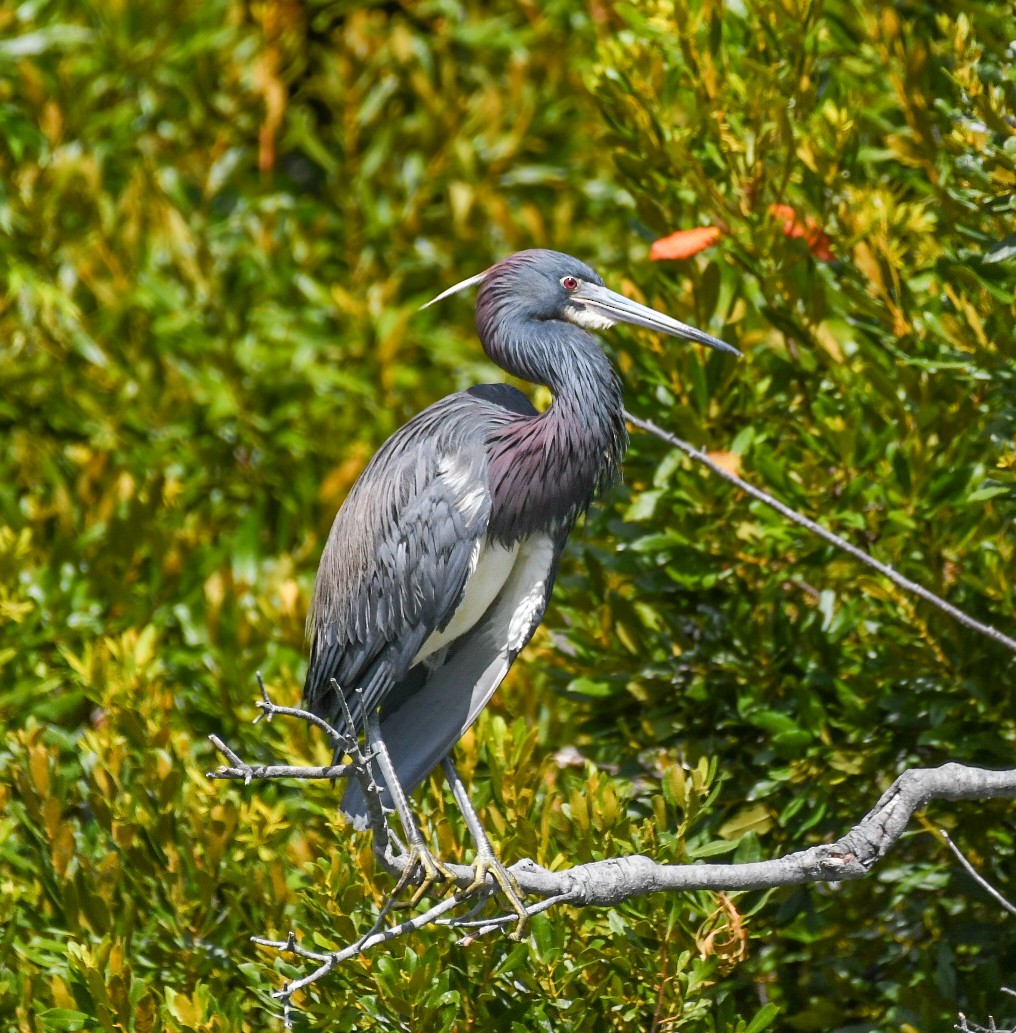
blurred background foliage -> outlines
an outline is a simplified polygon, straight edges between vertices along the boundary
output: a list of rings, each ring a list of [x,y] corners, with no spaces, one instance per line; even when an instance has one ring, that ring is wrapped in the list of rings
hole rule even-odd
[[[212,730],[253,758],[323,759],[327,751],[298,727],[250,725],[259,667],[281,703],[299,698],[303,625],[315,564],[334,511],[373,449],[412,413],[449,391],[501,376],[481,356],[465,301],[415,312],[437,290],[523,246],[554,246],[588,259],[612,284],[742,347],[740,363],[623,329],[609,335],[633,411],[654,419],[975,615],[1013,633],[1016,394],[1016,19],[1008,3],[742,0],[352,3],[317,0],[30,0],[0,7],[0,821],[0,1015],[11,1030],[219,1031],[278,1027],[269,993],[299,970],[247,941],[291,929],[331,947],[368,928],[387,883],[372,881],[369,843],[340,824],[330,787],[207,785]],[[663,860],[768,858],[844,831],[904,766],[946,761],[1013,767],[1012,659],[667,450],[637,435],[620,486],[575,534],[546,625],[457,755],[505,857],[559,866],[639,849]],[[305,995],[306,1029],[930,1030],[1006,1008],[999,989],[1016,969],[1016,929],[955,865],[932,830],[945,825],[982,871],[1010,894],[1016,884],[1012,807],[939,804],[866,883],[735,896],[701,893],[540,917],[527,944],[485,939],[464,947],[436,929],[350,964]],[[652,239],[709,224],[720,242],[687,261],[648,263]],[[418,803],[443,852],[462,852],[462,831],[436,781]],[[789,236],[770,206],[791,206],[810,233]]]

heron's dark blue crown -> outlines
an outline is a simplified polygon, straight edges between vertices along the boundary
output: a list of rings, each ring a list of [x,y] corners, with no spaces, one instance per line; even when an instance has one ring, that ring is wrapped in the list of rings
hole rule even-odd
[[[594,270],[574,257],[552,250],[532,249],[515,253],[490,269],[479,289],[476,305],[476,320],[479,337],[489,357],[507,371],[521,378],[555,388],[554,375],[571,351],[593,349],[602,356],[601,350],[595,339],[575,326],[564,316],[571,297],[561,281],[568,276],[600,285],[604,282]]]
[[[477,298],[477,328],[485,351],[494,362],[517,377],[550,387],[555,400],[546,412],[533,415],[516,415],[488,441],[491,485],[494,496],[489,534],[508,543],[541,531],[565,535],[597,494],[616,479],[627,443],[621,382],[596,338],[564,317],[569,295],[561,281],[569,276],[602,286],[603,280],[584,263],[558,251],[534,250],[518,252],[492,268],[484,279]]]

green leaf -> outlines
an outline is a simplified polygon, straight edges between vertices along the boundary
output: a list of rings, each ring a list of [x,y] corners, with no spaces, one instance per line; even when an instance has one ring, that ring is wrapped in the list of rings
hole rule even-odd
[[[781,1013],[781,1008],[776,1004],[771,1002],[764,1005],[755,1015],[744,1029],[744,1033],[762,1033],[772,1025],[775,1020]]]

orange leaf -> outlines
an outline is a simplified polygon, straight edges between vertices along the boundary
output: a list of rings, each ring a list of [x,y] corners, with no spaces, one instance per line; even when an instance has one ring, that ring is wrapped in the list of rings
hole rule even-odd
[[[768,210],[771,215],[782,218],[788,221],[784,228],[784,232],[789,234],[788,231],[796,223],[797,217],[796,211],[792,206],[784,204],[770,204]]]
[[[681,230],[652,242],[649,259],[654,261],[687,258],[713,245],[720,239],[722,232],[718,226],[706,226],[688,230]]]
[[[713,451],[707,453],[708,458],[729,473],[736,476],[740,474],[741,470],[741,455],[728,451]]]
[[[834,258],[831,248],[830,238],[812,216],[807,216],[802,223],[793,207],[785,204],[770,204],[768,211],[772,215],[785,221],[781,231],[789,238],[803,238],[813,255],[821,260],[830,261]]]

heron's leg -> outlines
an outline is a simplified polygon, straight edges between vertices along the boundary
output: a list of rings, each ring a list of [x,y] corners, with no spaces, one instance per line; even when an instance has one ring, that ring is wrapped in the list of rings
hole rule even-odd
[[[416,905],[435,883],[450,880],[451,874],[432,854],[426,844],[410,809],[408,800],[399,780],[386,745],[381,735],[378,717],[375,713],[366,720],[366,731],[368,744],[381,769],[382,776],[389,790],[409,845],[407,864],[392,896],[398,896],[418,867],[423,871],[423,878],[410,900],[410,905]]]
[[[513,875],[497,857],[486,833],[450,756],[443,760],[444,772],[457,804],[476,846],[476,854],[474,862],[474,881],[465,892],[467,894],[486,886],[488,874],[500,889],[519,918],[510,937],[515,940],[520,940],[525,936],[529,922],[529,916],[522,898],[522,891]]]

